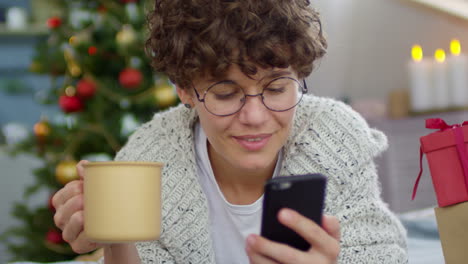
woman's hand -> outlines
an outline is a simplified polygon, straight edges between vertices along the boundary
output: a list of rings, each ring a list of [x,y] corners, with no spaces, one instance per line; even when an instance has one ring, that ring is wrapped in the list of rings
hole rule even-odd
[[[83,206],[84,202],[83,193],[83,183],[84,171],[83,164],[85,164],[89,161],[82,160],[77,165],[77,169],[80,179],[68,183],[53,196],[52,203],[56,211],[54,217],[54,221],[57,227],[62,230],[62,236],[65,241],[69,243],[75,253],[82,254],[98,249],[99,245],[88,240],[84,233],[84,221]]]
[[[322,220],[322,228],[311,220],[290,209],[282,209],[278,216],[280,222],[293,230],[301,236],[313,246],[307,251],[302,251],[280,243],[274,242],[258,235],[250,235],[247,239],[247,245],[246,250],[251,264],[271,264],[275,263],[292,264],[304,264],[308,263],[323,264],[336,263],[340,250],[340,227],[337,218],[332,216],[324,216]]]

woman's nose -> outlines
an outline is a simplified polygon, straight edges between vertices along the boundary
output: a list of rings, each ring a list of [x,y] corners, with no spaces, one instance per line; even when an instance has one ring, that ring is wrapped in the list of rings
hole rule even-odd
[[[270,113],[263,103],[262,96],[261,94],[251,96],[253,95],[247,95],[245,99],[245,104],[239,113],[239,120],[243,123],[247,125],[261,125],[267,120]]]

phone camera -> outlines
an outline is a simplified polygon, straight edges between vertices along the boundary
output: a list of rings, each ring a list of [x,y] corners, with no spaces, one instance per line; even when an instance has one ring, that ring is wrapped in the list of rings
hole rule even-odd
[[[289,189],[292,185],[292,183],[290,182],[281,182],[283,183],[278,183],[273,186],[274,188],[274,189],[278,190],[282,190]]]

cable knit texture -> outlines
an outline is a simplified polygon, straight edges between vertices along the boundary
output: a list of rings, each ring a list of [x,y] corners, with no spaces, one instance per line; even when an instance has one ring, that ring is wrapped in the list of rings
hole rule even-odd
[[[381,200],[376,168],[372,159],[387,148],[387,139],[382,132],[369,128],[365,120],[348,106],[332,99],[313,96],[305,96],[297,109],[293,127],[284,149],[284,159],[280,175],[295,175],[307,173],[321,173],[327,176],[328,181],[324,213],[336,216],[341,223],[341,250],[338,263],[390,263],[408,263],[405,231],[400,222]],[[162,176],[162,201],[162,234],[159,241],[136,243],[143,264],[154,263],[215,263],[214,253],[210,233],[207,200],[197,180],[194,145],[194,125],[197,120],[196,112],[180,105],[165,112],[156,114],[152,120],[141,127],[131,136],[127,144],[116,156],[116,160],[125,161],[157,161],[165,163]]]

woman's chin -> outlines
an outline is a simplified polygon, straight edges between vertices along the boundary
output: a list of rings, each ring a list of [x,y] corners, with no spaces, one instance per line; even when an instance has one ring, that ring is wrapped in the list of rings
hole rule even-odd
[[[239,162],[239,167],[243,170],[251,172],[259,171],[267,169],[270,167],[272,162],[275,162],[270,160],[256,159],[244,159]]]

